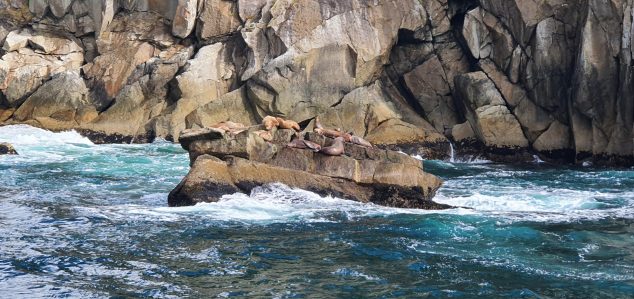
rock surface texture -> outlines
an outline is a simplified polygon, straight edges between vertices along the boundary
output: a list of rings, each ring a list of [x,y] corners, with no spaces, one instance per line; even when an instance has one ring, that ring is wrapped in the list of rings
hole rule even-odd
[[[11,144],[7,143],[0,143],[0,155],[18,155],[17,151],[15,149]]]
[[[169,195],[169,206],[191,205],[201,202],[216,202],[224,195],[239,192],[247,193],[257,186],[276,183],[282,183],[292,187],[311,191],[324,196],[330,195],[362,202],[370,202],[387,206],[407,208],[438,209],[449,208],[430,200],[442,183],[440,179],[424,172],[422,162],[404,154],[392,151],[365,147],[350,143],[345,143],[344,155],[332,156],[308,149],[291,148],[286,145],[296,136],[294,131],[286,129],[272,130],[270,142],[257,135],[263,127],[255,126],[236,134],[226,133],[222,130],[211,128],[184,131],[180,141],[182,145],[190,154],[192,167],[188,175]],[[306,134],[306,139],[322,146],[329,146],[333,143],[332,139],[311,132]]]
[[[534,154],[547,161],[573,163],[592,161],[599,164],[634,166],[634,0],[337,0],[166,0],[162,1],[144,0],[0,0],[0,124],[25,123],[56,130],[75,128],[98,142],[147,142],[159,137],[177,141],[183,129],[200,128],[216,122],[230,120],[252,125],[271,115],[293,119],[305,126],[319,116],[324,124],[350,131],[382,147],[433,158],[445,158],[450,151],[449,141],[456,143],[458,152],[476,152],[490,158],[511,161],[532,158]],[[68,83],[68,90],[49,92]]]

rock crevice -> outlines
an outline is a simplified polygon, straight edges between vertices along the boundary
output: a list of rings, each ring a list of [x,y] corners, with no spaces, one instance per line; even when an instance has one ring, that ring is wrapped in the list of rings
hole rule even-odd
[[[168,0],[164,1],[72,0],[0,0],[0,120],[3,124],[26,123],[56,130],[79,129],[98,142],[146,142],[158,137],[178,141],[182,129],[201,128],[213,122],[231,120],[254,125],[267,115],[285,116],[306,124],[319,117],[328,124],[360,134],[381,146],[440,159],[449,154],[449,141],[469,140],[459,152],[479,151],[490,158],[512,161],[536,154],[547,161],[580,163],[585,161],[624,166],[634,165],[634,37],[632,0],[557,0],[535,1],[511,0],[379,0],[375,1],[279,0]],[[475,83],[484,89],[483,94],[499,93],[503,103],[481,105],[479,96],[471,94]],[[66,102],[57,95],[41,97],[55,85],[68,84],[71,95]],[[462,80],[482,71],[492,84],[480,84],[478,80]]]

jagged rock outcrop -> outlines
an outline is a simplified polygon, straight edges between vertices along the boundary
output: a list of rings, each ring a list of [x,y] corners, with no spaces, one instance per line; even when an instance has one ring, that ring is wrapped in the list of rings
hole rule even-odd
[[[543,160],[580,163],[588,159],[611,165],[634,165],[634,26],[634,0],[553,0],[535,1],[513,0],[340,0],[233,0],[125,0],[0,0],[0,121],[4,123],[29,123],[54,129],[73,126],[99,142],[145,142],[157,137],[178,140],[181,129],[203,127],[226,119],[254,125],[267,114],[296,119],[304,128],[316,117],[343,130],[352,131],[384,147],[441,159],[449,153],[449,139],[458,144],[458,153],[480,151],[491,158],[505,160],[538,154]],[[89,91],[86,97],[88,107],[75,108],[72,123],[67,112],[64,125],[41,120],[60,118],[17,112],[28,99],[57,75],[69,72],[79,73]],[[50,107],[66,107],[53,97]],[[49,105],[44,98],[36,105]]]
[[[7,143],[0,143],[0,155],[18,155],[17,151],[15,149],[11,144]]]
[[[184,132],[180,140],[182,145],[190,154],[192,167],[189,173],[177,187],[169,194],[169,206],[192,205],[201,202],[216,202],[224,195],[239,192],[250,192],[254,187],[275,183],[282,183],[292,187],[305,189],[324,196],[330,195],[362,202],[367,202],[396,207],[434,209],[443,209],[449,206],[435,203],[431,199],[442,182],[436,177],[424,172],[422,162],[401,153],[373,148],[368,148],[346,142],[344,156],[330,156],[307,149],[290,148],[286,146],[296,134],[291,130],[281,130],[274,131],[270,142],[264,140],[257,133],[262,127],[256,126],[238,133],[227,133],[220,129],[208,128]],[[332,144],[333,140],[312,132],[306,134],[306,139],[324,146]]]

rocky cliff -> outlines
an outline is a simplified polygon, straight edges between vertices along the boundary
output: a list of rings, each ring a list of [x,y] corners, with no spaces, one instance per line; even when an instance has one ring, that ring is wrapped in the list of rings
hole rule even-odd
[[[634,46],[634,0],[148,0],[0,0],[0,123],[25,123],[56,130],[76,128],[99,142],[144,142],[160,137],[177,141],[182,129],[202,127],[228,120],[250,124],[259,123],[266,114],[293,119],[307,127],[318,115],[325,125],[351,131],[375,144],[433,158],[447,156],[451,139],[462,152],[480,152],[500,160],[514,160],[539,154],[542,159],[565,162],[592,161],[616,165],[634,165]]]

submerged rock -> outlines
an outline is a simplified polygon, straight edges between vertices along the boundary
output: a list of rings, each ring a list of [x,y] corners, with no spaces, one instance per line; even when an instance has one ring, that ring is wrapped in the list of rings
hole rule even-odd
[[[7,143],[0,143],[0,155],[18,155],[17,151],[15,149],[11,144]]]
[[[217,202],[223,195],[239,192],[247,193],[258,186],[274,183],[282,183],[291,187],[305,189],[324,196],[329,195],[356,201],[403,208],[442,209],[450,207],[436,203],[431,200],[442,183],[440,179],[423,171],[423,163],[407,155],[393,151],[345,143],[344,155],[332,156],[306,149],[291,148],[286,145],[296,136],[295,131],[288,129],[274,129],[270,143],[261,137],[262,126],[255,126],[236,133],[228,133],[221,129],[209,128],[184,131],[179,138],[183,148],[189,151],[192,166],[189,173],[178,186],[170,193],[168,201],[170,206],[180,206],[193,205],[200,202]],[[301,137],[322,147],[333,145],[334,139],[311,132]]]

